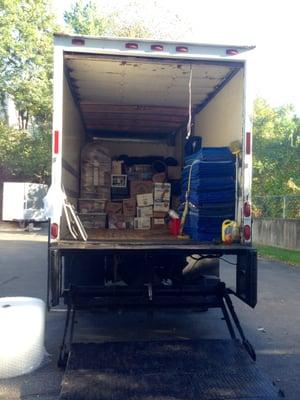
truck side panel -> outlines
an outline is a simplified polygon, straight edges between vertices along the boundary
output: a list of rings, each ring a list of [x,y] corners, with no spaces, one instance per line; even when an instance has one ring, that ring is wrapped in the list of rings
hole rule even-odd
[[[241,140],[243,125],[244,82],[244,74],[242,69],[229,82],[195,117],[194,134],[203,138],[203,146],[209,147],[212,146],[228,146],[229,143],[235,140]]]
[[[80,157],[80,151],[84,142],[84,128],[82,120],[76,104],[72,96],[66,77],[64,75],[63,90],[63,100],[64,104],[63,117],[63,125],[62,146],[63,150],[62,165],[62,181],[69,199],[75,198],[79,197]]]

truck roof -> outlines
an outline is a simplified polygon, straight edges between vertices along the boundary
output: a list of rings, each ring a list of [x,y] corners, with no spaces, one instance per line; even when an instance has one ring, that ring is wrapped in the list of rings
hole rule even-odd
[[[253,45],[248,45],[226,44],[205,43],[193,41],[184,41],[166,40],[151,38],[137,38],[119,37],[115,37],[99,36],[71,34],[64,33],[58,32],[60,33],[54,33],[54,38],[69,38],[74,39],[78,38],[87,39],[91,39],[99,41],[116,42],[122,42],[126,41],[142,43],[172,44],[179,44],[187,46],[191,45],[192,46],[197,46],[214,48],[223,49],[233,49],[238,51],[239,53],[247,51],[252,50],[257,46]]]

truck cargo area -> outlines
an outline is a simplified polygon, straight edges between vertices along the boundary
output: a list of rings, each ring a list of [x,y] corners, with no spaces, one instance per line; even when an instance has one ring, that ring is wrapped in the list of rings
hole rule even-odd
[[[151,242],[157,240],[174,240],[160,214],[151,216],[151,225],[142,226],[147,218],[133,218],[144,216],[138,214],[127,216],[124,211],[125,218],[112,216],[116,211],[108,211],[99,204],[99,200],[117,202],[129,198],[135,198],[135,193],[132,188],[132,180],[152,180],[153,160],[157,159],[164,163],[178,166],[177,175],[171,177],[171,196],[169,207],[176,210],[180,204],[180,187],[181,171],[184,165],[186,139],[188,135],[201,138],[202,146],[217,147],[227,146],[234,141],[241,141],[244,121],[244,85],[245,75],[243,62],[224,60],[175,59],[158,57],[93,54],[65,51],[63,55],[62,100],[62,139],[61,181],[69,200],[77,209],[88,234],[88,241],[116,240],[114,241],[139,240]],[[104,183],[97,193],[88,192],[86,181],[90,179],[82,168],[84,148],[89,145],[91,150],[93,145],[104,150],[111,160],[125,160],[126,168],[128,192],[120,190],[120,196],[107,193]],[[240,162],[236,176],[239,181],[239,191],[236,195],[234,211],[228,214],[240,223],[242,218],[243,185],[242,172],[244,166]],[[60,240],[72,240],[63,214],[60,229]],[[106,214],[105,218],[90,210],[86,216],[86,207],[90,206],[92,210],[96,203],[99,211]],[[54,174],[59,165],[58,160],[53,166]],[[138,230],[133,231],[133,223],[137,224]],[[155,220],[162,225],[154,227]],[[92,206],[86,205],[88,201],[93,201]]]

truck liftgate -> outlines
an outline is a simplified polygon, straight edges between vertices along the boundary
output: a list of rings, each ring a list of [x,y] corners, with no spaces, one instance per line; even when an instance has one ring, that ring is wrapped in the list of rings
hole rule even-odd
[[[67,366],[62,384],[60,400],[124,399],[159,400],[191,399],[195,400],[244,399],[279,399],[280,393],[255,364],[255,351],[246,338],[242,329],[230,298],[231,291],[217,278],[207,278],[196,286],[186,285],[179,288],[150,285],[139,288],[116,287],[112,288],[90,287],[71,287],[64,293],[67,306],[67,317],[59,361],[59,366]],[[134,309],[178,308],[195,308],[199,309],[220,308],[232,340],[171,340],[99,343],[73,343],[73,337],[76,312],[80,310],[96,310],[100,308],[127,308]]]

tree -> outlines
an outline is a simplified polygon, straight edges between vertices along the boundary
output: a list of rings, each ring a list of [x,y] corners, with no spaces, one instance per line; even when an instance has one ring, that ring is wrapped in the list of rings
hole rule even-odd
[[[300,194],[300,122],[299,118],[295,116],[293,107],[289,105],[273,108],[263,99],[259,98],[255,101],[253,119],[253,196],[278,196]],[[267,204],[265,199],[264,201],[271,214],[270,208],[274,216],[282,215],[282,202],[279,197]]]
[[[27,129],[30,120],[34,123],[41,121],[43,126],[45,121],[49,123],[51,121],[52,81],[52,34],[54,27],[54,18],[49,12],[49,4],[48,0],[27,0],[23,1],[7,0],[0,0],[0,34],[1,38],[0,49],[0,91],[1,95],[5,94],[10,96],[13,100],[19,113],[20,125],[20,129]]]
[[[94,1],[84,2],[82,0],[78,0],[71,8],[70,10],[64,13],[64,20],[73,33],[85,35],[101,36],[134,37],[146,38],[154,35],[154,31],[149,27],[147,27],[134,11],[135,3],[129,3],[128,6],[133,10],[129,20],[128,15],[124,19],[120,12],[103,13],[100,8]]]
[[[91,1],[86,3],[80,0],[73,4],[70,10],[64,13],[64,19],[68,26],[71,27],[72,31],[77,34],[101,36],[108,31],[109,23],[108,19],[103,14],[102,16],[96,5]]]
[[[21,1],[9,0],[0,0],[0,33],[1,37],[0,48],[0,104],[2,104],[0,130],[0,180],[18,179],[45,182],[49,179],[51,150],[50,143],[50,127],[52,116],[52,33],[55,27],[54,18],[49,11],[49,0],[25,0]],[[19,114],[19,130],[8,127],[5,105],[8,95],[13,101]]]
[[[28,132],[22,130],[9,128],[4,122],[0,122],[0,181],[11,180],[28,180],[40,183],[49,183],[51,159],[51,135],[28,135]]]

